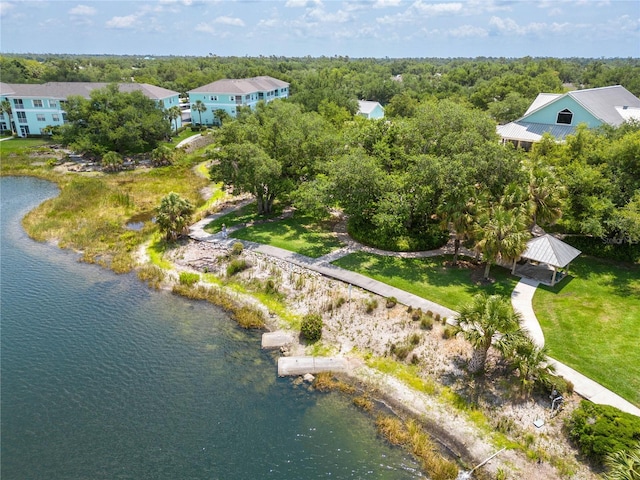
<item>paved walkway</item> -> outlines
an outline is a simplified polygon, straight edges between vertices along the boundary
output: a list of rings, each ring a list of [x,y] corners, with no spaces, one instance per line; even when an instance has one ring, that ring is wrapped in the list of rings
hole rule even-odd
[[[231,208],[212,215],[192,225],[189,234],[194,240],[219,243],[229,246],[239,241],[249,250],[277,258],[358,287],[384,297],[394,297],[402,304],[438,314],[452,324],[457,312],[413,294],[399,289],[361,274],[332,265],[330,262],[359,250],[381,254],[415,258],[430,257],[452,252],[450,245],[434,251],[406,253],[388,252],[363,246],[344,234],[338,234],[347,246],[319,258],[312,258],[276,247],[247,241],[223,237],[222,233],[210,234],[204,231],[204,227],[212,221],[226,214]],[[596,403],[610,405],[640,417],[640,409],[609,390],[567,366],[549,357],[549,359],[556,369],[556,373],[573,383],[575,393]],[[532,306],[532,299],[539,282],[529,279],[522,279],[516,286],[512,294],[513,309],[522,314],[524,326],[530,334],[535,344],[540,347],[544,346],[544,336]],[[228,228],[227,234],[245,227],[244,224]],[[472,252],[461,249],[460,254],[473,256]]]
[[[573,369],[556,360],[549,357],[549,361],[555,368],[557,374],[572,382],[574,386],[574,391],[581,396],[595,403],[609,405],[640,417],[640,409],[626,400]],[[515,287],[511,299],[514,310],[522,315],[524,327],[530,334],[535,344],[541,348],[545,343],[543,332],[532,306],[532,301],[538,282],[534,280],[523,278]]]

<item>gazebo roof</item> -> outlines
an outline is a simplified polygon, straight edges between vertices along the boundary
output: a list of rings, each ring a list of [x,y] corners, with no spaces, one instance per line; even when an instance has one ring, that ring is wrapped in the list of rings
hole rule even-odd
[[[567,265],[582,252],[581,251],[548,234],[531,239],[527,244],[526,250],[521,256],[528,259],[561,268]]]

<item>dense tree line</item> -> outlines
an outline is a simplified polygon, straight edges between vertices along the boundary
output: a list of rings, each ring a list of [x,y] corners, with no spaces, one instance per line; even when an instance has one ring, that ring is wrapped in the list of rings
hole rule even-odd
[[[270,75],[290,82],[295,99],[309,111],[318,111],[324,99],[354,112],[356,99],[374,100],[391,106],[390,114],[406,115],[411,100],[421,102],[431,99],[451,99],[459,103],[469,103],[490,113],[497,121],[506,122],[520,116],[539,92],[562,92],[565,85],[570,84],[579,89],[620,84],[640,97],[640,59],[523,58],[389,59],[336,57],[302,58],[276,57],[168,57],[154,58],[130,56],[2,55],[0,61],[3,83],[42,83],[48,81],[134,82],[158,85],[184,94],[189,90],[222,78],[239,78],[263,75]]]

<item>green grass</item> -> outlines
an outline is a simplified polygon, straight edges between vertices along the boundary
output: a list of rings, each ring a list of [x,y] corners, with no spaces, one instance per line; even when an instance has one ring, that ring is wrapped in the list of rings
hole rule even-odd
[[[490,276],[495,279],[495,283],[475,283],[471,275],[482,275],[475,269],[483,269],[483,265],[473,269],[462,267],[453,267],[447,266],[452,257],[447,255],[428,258],[403,258],[384,256],[362,252],[357,252],[341,258],[333,262],[337,266],[357,272],[450,308],[457,311],[472,300],[473,295],[483,291],[489,294],[498,294],[510,296],[519,279],[511,275],[509,271],[501,267],[495,266],[491,268]]]
[[[327,230],[310,218],[304,217],[296,217],[277,221],[258,224],[232,233],[231,237],[273,246],[298,253],[313,258],[317,258],[327,254],[343,245],[336,237],[334,233]]]
[[[533,302],[534,309],[543,329],[547,346],[552,357],[568,365],[615,392],[640,407],[640,267],[628,264],[620,264],[583,256],[573,262],[570,269],[571,276],[552,288],[541,286],[537,289]]]
[[[219,233],[223,224],[229,227],[237,225],[246,224],[257,221],[273,218],[280,215],[283,210],[276,205],[273,213],[269,215],[258,215],[256,203],[251,203],[239,209],[231,211],[231,212],[211,222],[205,226],[204,230],[209,233]]]
[[[26,153],[30,150],[34,150],[41,146],[47,145],[51,142],[47,139],[35,138],[13,138],[15,139],[0,141],[0,153],[2,156],[2,160],[5,161],[5,155],[16,153],[20,154],[22,153]]]

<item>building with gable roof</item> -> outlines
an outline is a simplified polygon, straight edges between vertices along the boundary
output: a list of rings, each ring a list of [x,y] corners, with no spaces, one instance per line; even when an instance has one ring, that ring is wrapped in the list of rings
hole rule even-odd
[[[380,103],[375,101],[371,101],[359,100],[358,103],[359,108],[357,114],[364,117],[368,119],[377,119],[384,118],[384,109]]]
[[[66,120],[65,103],[70,95],[79,96],[86,98],[90,98],[91,91],[103,88],[110,84],[99,82],[50,82],[43,84],[12,84],[0,83],[0,97],[2,101],[9,100],[11,107],[11,116],[4,112],[0,117],[0,130],[5,131],[13,129],[19,136],[24,137],[31,135],[41,135],[46,127],[58,126],[63,124]],[[158,107],[164,110],[174,106],[180,106],[179,93],[155,85],[132,83],[118,83],[119,91],[129,93],[135,91],[140,91],[147,97],[155,101]],[[178,128],[182,120],[178,117]]]
[[[559,141],[563,141],[567,135],[574,133],[577,126],[584,123],[590,128],[596,128],[604,124],[616,127],[627,121],[636,120],[640,121],[640,99],[620,85],[572,91],[564,94],[540,93],[525,113],[523,117],[513,122],[497,127],[497,131],[503,142],[511,142],[519,147],[529,150],[533,143],[540,141],[544,133],[549,133]]]
[[[289,98],[289,83],[269,76],[261,76],[245,79],[222,79],[197,88],[187,92],[191,106],[192,123],[201,123],[205,125],[219,124],[219,120],[216,116],[216,111],[222,110],[232,117],[237,117],[238,108],[247,107],[254,109],[259,102],[267,103],[279,98]],[[198,100],[207,108],[204,112],[198,112],[194,106]]]

